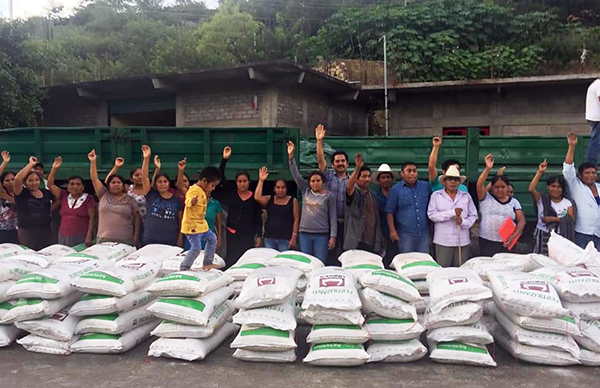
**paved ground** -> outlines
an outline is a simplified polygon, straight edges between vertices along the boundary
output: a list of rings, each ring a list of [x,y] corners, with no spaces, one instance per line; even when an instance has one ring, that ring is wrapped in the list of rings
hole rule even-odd
[[[0,350],[0,388],[75,387],[79,388],[104,387],[152,388],[157,387],[179,388],[196,386],[203,387],[301,388],[323,386],[327,388],[358,387],[458,387],[462,388],[473,387],[532,387],[595,387],[600,377],[600,368],[578,367],[543,367],[518,363],[502,350],[496,347],[496,360],[499,366],[495,368],[489,368],[436,364],[427,359],[408,364],[372,364],[351,368],[312,367],[301,363],[308,350],[306,344],[301,342],[298,352],[299,360],[292,364],[247,363],[231,358],[230,340],[221,346],[204,361],[192,363],[163,358],[147,358],[147,350],[153,338],[124,355],[98,355],[74,354],[67,357],[47,355],[27,352],[18,344]],[[307,329],[303,327],[299,332],[301,338],[305,338]]]

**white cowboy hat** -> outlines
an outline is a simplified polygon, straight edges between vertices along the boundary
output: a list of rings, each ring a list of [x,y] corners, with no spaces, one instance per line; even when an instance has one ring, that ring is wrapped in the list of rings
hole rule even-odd
[[[451,177],[460,178],[460,183],[464,183],[466,179],[466,176],[462,175],[460,175],[460,171],[456,165],[452,165],[445,171],[447,172],[439,177],[439,182],[443,185],[446,177]]]
[[[377,170],[373,172],[372,171],[371,179],[377,181],[380,173],[388,173],[392,174],[392,179],[395,180],[397,179],[397,174],[392,170],[388,164],[381,164]]]

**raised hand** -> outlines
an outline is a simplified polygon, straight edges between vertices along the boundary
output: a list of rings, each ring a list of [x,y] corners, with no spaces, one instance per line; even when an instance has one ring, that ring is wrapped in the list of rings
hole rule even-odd
[[[325,138],[326,132],[326,131],[323,125],[321,124],[319,124],[315,129],[315,136],[317,140],[322,140]]]
[[[293,142],[292,141],[288,141],[287,146],[287,151],[289,159],[293,159],[294,158],[294,154],[295,146]]]
[[[10,155],[11,154],[7,151],[5,150],[1,152],[3,162],[5,163],[9,163],[11,158]]]
[[[144,159],[149,159],[151,156],[151,148],[147,145],[142,145],[142,155]]]
[[[501,166],[503,167],[499,168],[496,175],[501,176],[503,175],[506,169],[506,166]]]
[[[30,156],[29,159],[29,165],[34,166],[37,162],[37,158],[33,156]]]
[[[183,159],[178,162],[178,169],[181,171],[185,170],[187,162],[187,158],[185,156]]]
[[[436,136],[432,138],[432,143],[434,147],[440,147],[442,144],[442,137],[440,136]]]
[[[269,175],[268,168],[265,166],[264,166],[259,169],[259,180],[264,182],[265,181],[266,181]]]
[[[574,147],[577,145],[578,141],[577,135],[574,132],[570,132],[567,136],[568,145]]]
[[[232,151],[231,147],[227,146],[223,148],[223,159],[224,159],[228,160],[230,157],[232,153]]]
[[[548,166],[548,163],[546,159],[545,158],[543,162],[539,164],[538,171],[541,171],[539,172],[544,173],[546,170]]]
[[[362,156],[362,154],[358,153],[355,157],[355,165],[357,170],[358,170],[364,166],[364,160]]]
[[[494,166],[494,159],[492,154],[491,153],[485,156],[485,164],[486,168],[490,169],[491,170]]]
[[[56,156],[58,157],[55,157],[52,167],[54,169],[59,169],[62,165],[63,160],[61,156]]]
[[[97,157],[94,149],[92,149],[88,154],[88,158],[90,162],[96,161]]]
[[[154,158],[154,164],[157,169],[161,169],[161,163],[160,159],[158,155],[155,155]]]
[[[120,157],[117,157],[115,160],[114,166],[119,168],[123,166],[125,162],[124,158]]]

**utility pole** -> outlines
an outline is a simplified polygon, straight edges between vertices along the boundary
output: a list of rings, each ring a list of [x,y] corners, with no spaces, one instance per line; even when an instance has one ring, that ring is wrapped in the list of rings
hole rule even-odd
[[[14,14],[13,9],[13,0],[8,0],[9,16],[9,18],[12,22]]]
[[[388,98],[388,91],[387,68],[387,48],[386,35],[383,35],[383,39],[384,61],[384,86],[385,108],[385,136],[388,137],[389,135],[389,121]]]

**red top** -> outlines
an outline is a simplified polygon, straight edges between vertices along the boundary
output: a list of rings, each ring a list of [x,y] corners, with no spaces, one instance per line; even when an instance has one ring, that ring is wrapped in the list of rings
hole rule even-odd
[[[79,236],[87,234],[89,223],[88,209],[92,209],[96,207],[96,203],[92,195],[88,195],[83,203],[71,203],[70,207],[68,199],[69,193],[62,189],[60,198],[61,206],[60,210],[61,220],[59,234],[62,236]]]

